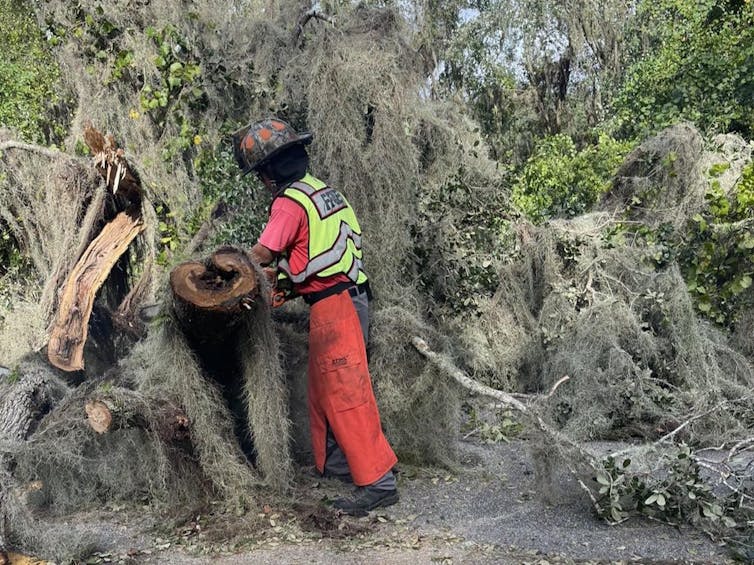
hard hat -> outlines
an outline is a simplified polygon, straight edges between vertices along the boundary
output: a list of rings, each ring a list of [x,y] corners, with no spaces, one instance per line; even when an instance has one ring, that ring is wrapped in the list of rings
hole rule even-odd
[[[240,129],[233,134],[233,147],[236,160],[244,175],[258,168],[270,160],[284,149],[297,144],[307,144],[311,143],[313,136],[310,132],[298,133],[285,121],[275,118],[268,118]]]

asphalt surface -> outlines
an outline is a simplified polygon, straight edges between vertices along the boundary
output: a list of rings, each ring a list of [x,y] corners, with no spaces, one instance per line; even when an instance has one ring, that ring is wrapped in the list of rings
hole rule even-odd
[[[704,564],[731,563],[724,548],[692,528],[676,528],[644,519],[632,519],[618,526],[609,526],[594,516],[588,499],[566,472],[558,475],[557,492],[546,498],[537,489],[534,468],[526,440],[490,445],[471,440],[461,442],[463,464],[457,473],[404,467],[399,477],[400,503],[361,519],[335,516],[321,503],[342,494],[348,488],[337,482],[302,477],[301,492],[312,494],[306,503],[323,511],[318,521],[323,531],[301,531],[301,521],[266,508],[267,528],[249,530],[242,543],[229,543],[216,533],[221,516],[203,529],[183,526],[165,537],[165,528],[146,517],[135,519],[132,512],[76,517],[70,524],[97,529],[101,551],[86,563],[169,564],[173,565],[290,564],[416,564],[451,563],[508,564],[621,563],[666,564],[675,563]],[[544,498],[559,500],[548,504]]]

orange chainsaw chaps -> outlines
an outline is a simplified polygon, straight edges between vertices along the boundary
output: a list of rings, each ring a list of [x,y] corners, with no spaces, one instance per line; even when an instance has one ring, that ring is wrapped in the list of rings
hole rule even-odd
[[[320,300],[311,307],[309,333],[308,395],[311,437],[316,467],[320,472],[324,471],[327,428],[328,424],[346,459],[355,484],[361,486],[372,484],[388,472],[398,460],[383,433],[367,364],[366,353],[359,320],[348,291]]]

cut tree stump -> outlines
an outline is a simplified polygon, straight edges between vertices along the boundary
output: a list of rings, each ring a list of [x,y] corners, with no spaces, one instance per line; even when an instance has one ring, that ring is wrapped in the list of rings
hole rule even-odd
[[[48,346],[48,358],[53,365],[65,371],[76,371],[84,368],[83,352],[88,330],[88,324],[97,292],[108,276],[112,268],[134,239],[145,229],[140,217],[134,217],[123,211],[116,218],[107,224],[89,246],[72,270],[63,289],[57,314],[52,330]]]
[[[123,406],[109,398],[92,398],[86,401],[84,408],[87,415],[87,422],[94,432],[98,434],[105,434],[117,429],[128,428],[141,428],[155,431],[164,442],[169,443],[183,442],[190,439],[190,422],[184,411],[171,403],[164,401],[156,401],[151,404],[151,415],[148,416],[139,412],[132,407]]]
[[[170,284],[173,295],[173,305],[176,316],[185,333],[202,341],[217,341],[226,336],[247,311],[251,309],[259,294],[259,288],[256,271],[250,259],[243,251],[230,247],[223,247],[214,252],[210,257],[202,262],[191,261],[183,263],[174,268],[170,275]]]
[[[112,427],[114,419],[113,416],[113,407],[104,401],[100,400],[88,400],[85,405],[85,411],[87,415],[87,420],[90,426],[96,433],[101,434],[108,432]]]

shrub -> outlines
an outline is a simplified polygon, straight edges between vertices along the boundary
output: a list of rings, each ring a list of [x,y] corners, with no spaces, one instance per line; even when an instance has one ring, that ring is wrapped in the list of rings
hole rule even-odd
[[[639,3],[635,25],[641,46],[633,55],[636,62],[628,68],[623,86],[614,104],[618,130],[628,136],[646,135],[681,120],[692,121],[705,131],[736,132],[749,136],[754,130],[754,7],[753,2],[708,0],[689,2],[685,0],[660,0]]]
[[[533,154],[527,161],[514,185],[512,195],[513,203],[529,218],[537,224],[551,217],[572,217],[588,211],[608,187],[608,183],[631,148],[631,142],[620,142],[601,134],[597,143],[579,150],[568,135],[560,134],[541,139]]]
[[[62,137],[63,126],[56,122],[50,109],[60,98],[56,86],[59,76],[59,70],[49,51],[41,32],[26,2],[14,0],[0,0],[0,68],[0,125],[16,130],[21,137],[29,141],[51,143]]]

